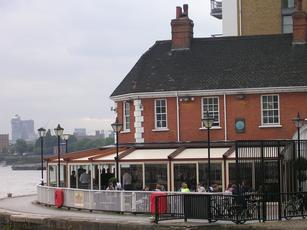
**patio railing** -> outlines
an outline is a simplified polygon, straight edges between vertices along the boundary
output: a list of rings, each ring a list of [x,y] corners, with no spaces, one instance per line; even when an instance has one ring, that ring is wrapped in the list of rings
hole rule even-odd
[[[252,193],[241,195],[236,195],[217,193],[195,193],[163,192],[129,191],[115,191],[89,190],[65,188],[60,188],[64,195],[63,206],[70,208],[103,211],[125,212],[132,213],[145,213],[153,215],[156,223],[160,221],[174,219],[206,219],[210,222],[214,222],[219,220],[230,221],[239,224],[245,223],[247,221],[265,221],[287,219],[294,217],[305,217],[307,214],[307,192],[289,193]],[[38,185],[37,201],[42,204],[51,205],[55,205],[55,192],[58,188]]]

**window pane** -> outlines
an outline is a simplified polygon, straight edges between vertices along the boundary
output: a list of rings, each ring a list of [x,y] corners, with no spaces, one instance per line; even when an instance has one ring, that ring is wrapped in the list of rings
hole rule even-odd
[[[214,121],[213,126],[219,126],[219,101],[218,97],[205,97],[207,98],[202,98],[202,100],[203,106],[202,104],[203,109],[203,113],[202,117],[205,117],[208,110],[210,116],[212,116],[214,118],[215,122]]]
[[[179,191],[182,183],[184,182],[187,183],[188,187],[190,190],[191,191],[195,191],[196,187],[196,164],[174,164],[174,187],[175,191]]]
[[[216,184],[219,189],[219,191],[222,191],[222,165],[219,163],[211,163],[211,171],[210,175],[211,181],[211,186],[215,184]],[[205,187],[206,189],[207,192],[209,187],[208,184],[208,164],[206,163],[199,163],[199,183]]]
[[[156,109],[155,107],[156,114],[156,118],[155,116],[156,122],[156,128],[166,128],[167,126],[167,121],[166,123],[167,118],[166,107],[166,100],[164,99],[159,99],[155,101]]]
[[[145,164],[145,185],[148,186],[151,191],[153,191],[155,188],[156,184],[160,184],[166,191],[168,190],[167,185],[167,165],[165,164]]]
[[[279,112],[278,95],[265,95],[267,96],[262,96],[262,100],[263,104],[262,103],[263,113],[263,124],[279,124]]]
[[[121,167],[121,183],[124,189],[127,190],[142,190],[143,188],[143,169],[142,165],[138,164],[123,164],[119,167]]]

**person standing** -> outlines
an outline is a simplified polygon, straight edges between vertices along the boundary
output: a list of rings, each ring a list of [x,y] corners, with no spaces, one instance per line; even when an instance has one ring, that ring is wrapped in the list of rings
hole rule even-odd
[[[132,188],[131,183],[132,185],[132,177],[130,173],[126,172],[123,174],[123,184],[124,190],[131,190]]]
[[[73,170],[70,176],[70,187],[72,188],[76,188],[76,178],[75,171]]]

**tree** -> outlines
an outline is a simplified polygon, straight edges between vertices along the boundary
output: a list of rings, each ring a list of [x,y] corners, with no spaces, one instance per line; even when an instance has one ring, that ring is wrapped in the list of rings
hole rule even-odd
[[[25,153],[23,152],[27,152],[28,148],[28,146],[25,140],[21,139],[18,139],[16,142],[15,147],[15,151],[20,154]]]

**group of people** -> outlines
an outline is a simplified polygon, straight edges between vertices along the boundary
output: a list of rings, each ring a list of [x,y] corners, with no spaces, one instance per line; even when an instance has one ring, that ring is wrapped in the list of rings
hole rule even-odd
[[[91,176],[91,172],[90,170],[86,171],[86,169],[80,168],[78,169],[79,187],[80,188],[88,189],[90,184]],[[70,187],[72,188],[76,188],[76,172],[73,170],[70,176]]]
[[[227,189],[226,188],[225,193],[226,193],[235,194],[233,195],[248,193],[253,192],[252,188],[251,187],[247,185],[247,183],[243,180],[241,184],[238,187],[237,184],[228,184]]]
[[[78,188],[87,189],[89,189],[91,184],[91,172],[89,169],[88,171],[82,167],[78,169]],[[110,179],[115,176],[111,173],[109,169],[105,170],[106,169],[103,169],[101,175],[101,189],[105,190],[106,189],[110,187],[111,189],[111,183],[113,186],[113,182],[110,182]],[[76,172],[74,169],[71,173],[70,178],[70,187],[72,188],[76,188],[77,184],[77,179]]]

